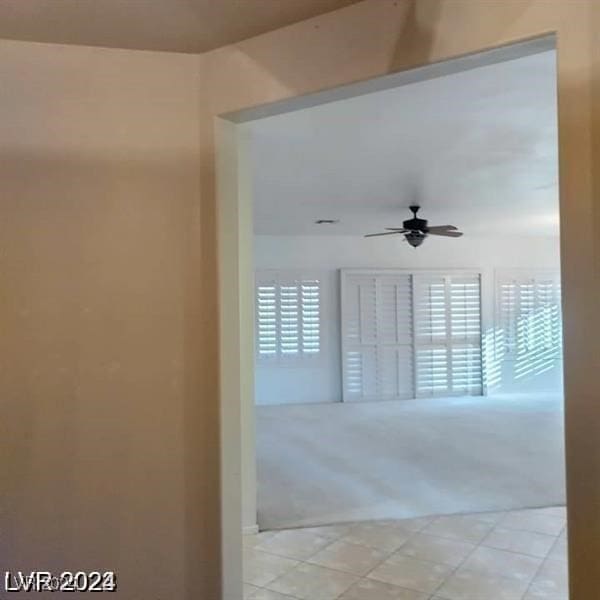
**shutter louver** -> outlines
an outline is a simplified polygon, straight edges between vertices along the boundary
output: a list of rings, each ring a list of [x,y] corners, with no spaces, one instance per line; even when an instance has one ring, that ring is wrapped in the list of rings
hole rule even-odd
[[[430,348],[422,348],[416,350],[417,372],[417,396],[438,395],[445,395],[449,392],[448,377],[448,359],[446,347],[432,347]]]
[[[315,354],[320,352],[321,327],[320,322],[321,307],[320,304],[320,282],[317,280],[301,282],[301,288],[302,352],[306,354]]]
[[[416,275],[415,280],[415,320],[416,388],[416,397],[443,395],[450,391],[449,382],[448,346],[447,341],[449,324],[448,320],[449,314],[447,303],[446,281],[442,276]]]
[[[412,326],[412,292],[410,275],[405,274],[391,275],[348,273],[342,271],[342,336],[344,400],[379,400],[397,398],[409,398],[413,396]]]
[[[497,276],[497,318],[500,329],[497,333],[497,355],[511,361],[536,354],[561,358],[562,337],[560,285],[559,275],[535,274],[531,275]]]
[[[412,333],[413,326],[412,311],[412,277],[408,275],[396,275],[379,277],[377,289],[377,334],[378,340],[377,369],[377,393],[380,398],[385,399],[395,398],[402,399],[414,397],[414,379]]]
[[[562,355],[561,293],[560,278],[557,272],[532,271],[524,272],[517,271],[508,273],[498,272],[496,278],[496,312],[499,329],[496,333],[496,360],[511,362],[515,380],[534,377],[552,369]]]
[[[481,312],[480,281],[479,277],[462,278],[458,277],[452,277],[450,283],[451,336],[452,343],[451,354],[452,393],[463,395],[479,395],[483,392],[482,381],[483,375],[481,345]]]
[[[374,397],[377,391],[376,382],[376,351],[375,347],[358,349],[345,351],[345,387],[346,395],[345,399],[350,400],[358,398],[362,399]]]
[[[499,337],[499,343],[503,346],[499,351],[500,355],[512,353],[516,346],[516,327],[518,311],[517,288],[517,283],[512,282],[502,282],[499,289],[500,297],[500,308],[499,323],[501,328],[498,333]]]
[[[416,333],[415,340],[417,368],[417,396],[478,395],[483,392],[482,377],[480,282],[479,276],[462,276],[448,275],[438,276],[420,275],[415,277],[415,325]]]
[[[413,274],[390,271],[351,271],[342,271],[342,329],[344,392],[344,400],[375,400],[454,395],[479,394],[483,393],[481,336],[480,277],[474,274],[455,275],[424,273]]]
[[[300,345],[300,323],[299,314],[300,310],[299,303],[299,292],[297,284],[280,284],[279,290],[280,298],[280,350],[283,355],[290,354],[298,354]]]
[[[482,367],[481,346],[474,344],[462,347],[454,345],[452,349],[452,393],[462,395],[480,395],[482,392]]]
[[[353,277],[346,282],[346,291],[342,305],[344,315],[342,319],[343,369],[344,400],[369,398],[376,394],[376,279],[372,277]]]
[[[265,282],[257,285],[256,303],[257,319],[257,353],[259,358],[273,358],[277,356],[278,352],[278,337],[279,339],[277,316],[278,312],[277,293],[277,285],[273,282]]]
[[[257,359],[284,362],[318,356],[321,349],[321,284],[319,279],[286,279],[276,276],[269,279],[259,272],[257,276],[256,293],[256,325]]]

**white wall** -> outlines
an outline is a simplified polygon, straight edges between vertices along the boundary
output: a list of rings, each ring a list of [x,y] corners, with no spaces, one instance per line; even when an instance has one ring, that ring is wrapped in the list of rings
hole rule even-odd
[[[365,238],[357,236],[255,236],[255,269],[296,269],[320,272],[323,279],[323,360],[317,367],[299,368],[256,365],[256,403],[263,404],[321,402],[341,401],[341,359],[339,317],[339,268],[392,268],[433,269],[456,268],[475,269],[482,272],[482,322],[485,333],[494,329],[494,270],[508,268],[559,269],[559,243],[557,238],[545,237],[504,237],[500,238],[466,237],[458,239],[429,238],[421,247],[414,249],[399,238]],[[555,369],[524,382],[515,383],[510,366],[504,364],[502,384],[489,391],[541,391],[562,385],[562,368],[559,364]]]

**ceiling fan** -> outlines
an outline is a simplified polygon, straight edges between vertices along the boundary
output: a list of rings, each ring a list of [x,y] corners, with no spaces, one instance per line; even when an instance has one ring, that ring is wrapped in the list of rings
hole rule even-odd
[[[365,235],[364,237],[371,237],[388,235],[403,234],[410,245],[416,248],[421,245],[425,238],[429,235],[436,235],[448,237],[460,237],[464,234],[458,231],[456,227],[452,225],[428,226],[428,220],[417,218],[417,213],[420,208],[418,205],[412,205],[408,208],[413,212],[413,218],[403,221],[403,228],[386,228],[386,232],[370,234]]]

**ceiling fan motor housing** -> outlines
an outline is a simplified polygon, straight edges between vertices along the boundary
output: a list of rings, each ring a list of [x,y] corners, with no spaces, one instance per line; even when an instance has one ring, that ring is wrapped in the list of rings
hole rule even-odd
[[[417,231],[426,232],[427,228],[428,221],[424,219],[416,218],[416,217],[411,219],[403,221],[403,228],[413,231]]]
[[[409,208],[413,214],[413,218],[403,222],[403,227],[413,232],[421,232],[426,233],[428,221],[427,220],[418,218],[417,214],[420,209],[419,205],[411,205]]]

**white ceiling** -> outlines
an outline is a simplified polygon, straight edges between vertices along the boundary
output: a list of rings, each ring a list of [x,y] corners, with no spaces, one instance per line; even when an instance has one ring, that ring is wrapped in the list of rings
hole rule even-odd
[[[555,51],[551,51],[468,71],[248,123],[251,152],[255,208],[255,232],[261,234],[361,234],[379,231],[386,226],[398,226],[410,215],[406,207],[415,201],[422,206],[422,216],[432,224],[454,224],[468,235],[558,235],[558,209],[557,134]],[[314,225],[316,219],[340,219],[338,226]]]
[[[187,52],[202,52],[245,39],[352,4],[355,0],[0,0],[0,38],[42,42],[136,49]]]

